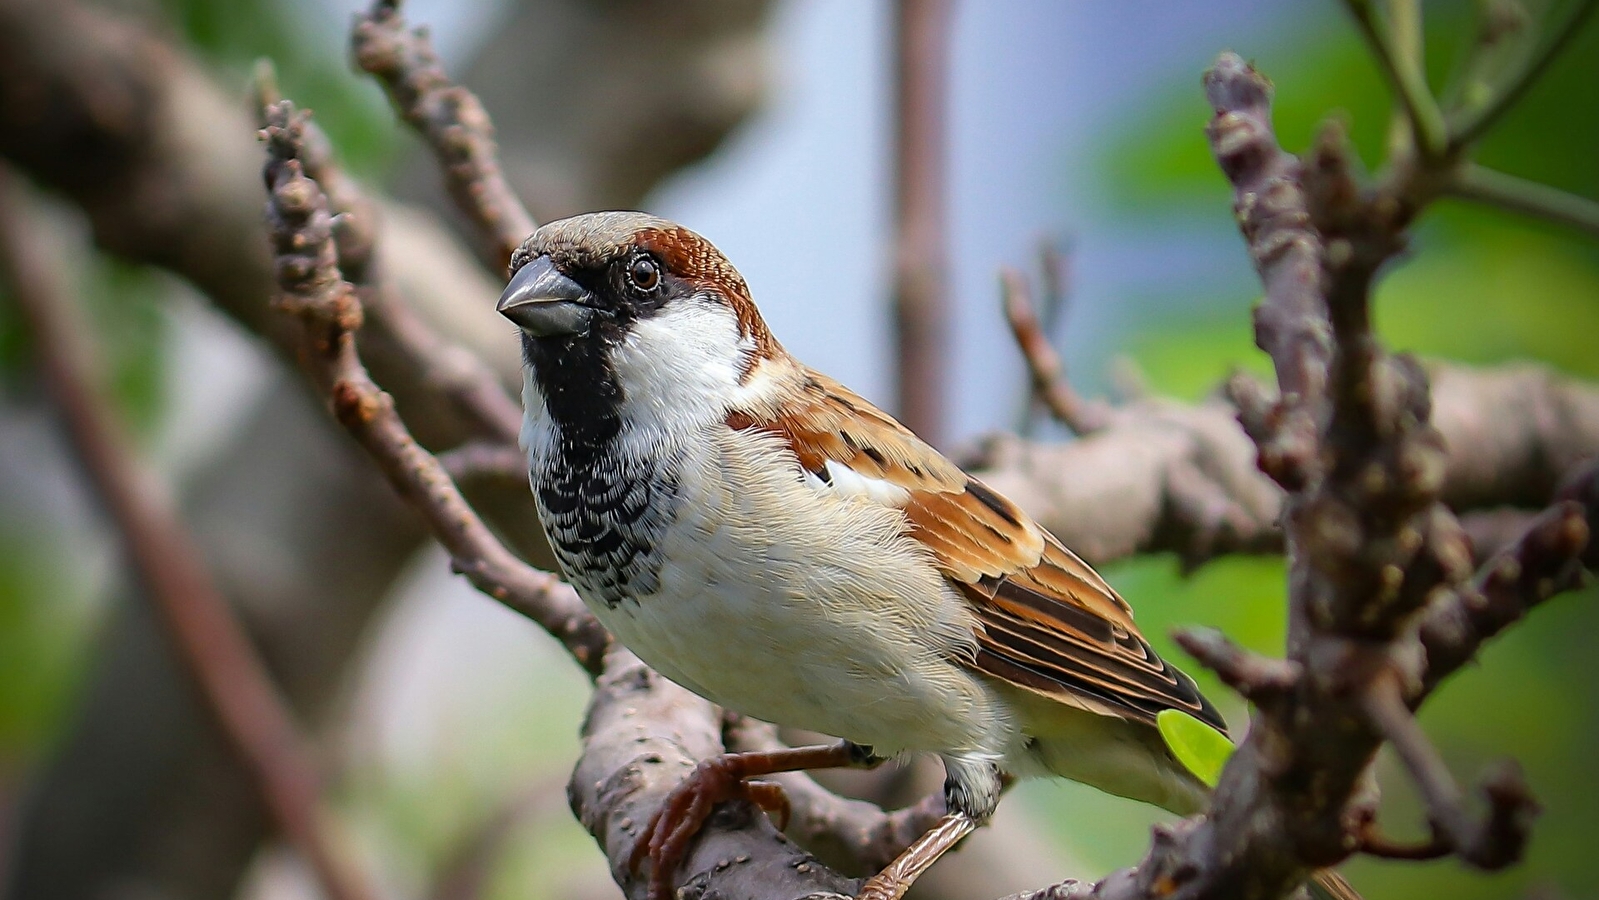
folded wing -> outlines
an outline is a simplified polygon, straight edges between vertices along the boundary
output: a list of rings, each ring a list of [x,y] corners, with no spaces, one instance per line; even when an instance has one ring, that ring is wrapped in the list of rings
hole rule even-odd
[[[910,524],[910,534],[924,544],[945,576],[970,603],[978,623],[977,654],[967,663],[988,675],[1067,704],[1152,725],[1160,710],[1177,708],[1225,731],[1225,722],[1186,675],[1160,659],[1135,626],[1130,608],[1099,575],[1011,502],[959,469],[888,415],[825,375],[808,371],[801,404],[785,404],[784,413],[762,419],[741,415],[729,421],[736,428],[759,428],[783,438],[805,470],[827,488],[901,506]]]

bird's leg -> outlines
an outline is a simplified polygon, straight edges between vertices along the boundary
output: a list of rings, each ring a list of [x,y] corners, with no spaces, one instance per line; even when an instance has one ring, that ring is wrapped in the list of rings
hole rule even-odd
[[[947,775],[944,787],[947,814],[881,871],[866,881],[855,900],[899,900],[919,876],[962,839],[991,817],[997,807],[1000,795],[1011,778],[1001,771],[991,755],[943,755]]]
[[[640,835],[628,860],[629,869],[636,872],[647,856],[651,863],[648,900],[667,900],[671,895],[670,878],[682,861],[689,843],[717,804],[736,799],[748,799],[767,810],[778,812],[786,825],[789,802],[777,784],[747,784],[744,779],[783,772],[823,768],[870,767],[885,761],[863,745],[841,740],[838,744],[727,754],[704,760],[674,789]]]
[[[946,852],[977,827],[977,821],[971,816],[962,812],[952,812],[947,814],[931,829],[914,842],[883,870],[866,881],[855,900],[900,900],[914,881]]]

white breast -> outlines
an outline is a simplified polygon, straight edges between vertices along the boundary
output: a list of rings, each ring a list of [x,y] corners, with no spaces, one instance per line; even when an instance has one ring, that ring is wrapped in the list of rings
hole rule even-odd
[[[953,661],[973,651],[970,615],[936,571],[924,549],[906,536],[903,516],[897,509],[815,491],[772,436],[722,429],[704,432],[704,452],[690,456],[679,476],[682,505],[675,523],[664,532],[659,591],[614,608],[594,610],[628,647],[660,671],[720,705],[773,722],[840,736],[890,752],[905,750],[1001,754],[1010,740],[1010,726],[990,689]]]
[[[774,723],[814,730],[872,746],[880,752],[924,751],[996,758],[1015,748],[1016,730],[994,690],[955,662],[974,653],[972,615],[936,570],[927,551],[907,536],[896,487],[832,470],[830,487],[806,472],[772,434],[733,431],[723,423],[729,403],[751,404],[774,385],[759,374],[740,383],[743,357],[750,349],[725,306],[691,302],[638,323],[610,358],[625,386],[621,431],[612,452],[634,460],[671,460],[675,491],[668,523],[655,535],[660,563],[653,590],[613,604],[580,577],[573,582],[594,614],[628,647],[658,671],[718,704]],[[559,435],[531,378],[524,389],[527,416],[522,435],[535,475],[559,449]]]

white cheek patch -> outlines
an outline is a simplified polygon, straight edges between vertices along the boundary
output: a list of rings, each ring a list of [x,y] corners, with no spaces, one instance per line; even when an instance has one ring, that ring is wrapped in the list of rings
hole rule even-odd
[[[828,484],[823,485],[823,479],[810,475],[816,484],[839,496],[850,499],[864,499],[886,506],[901,507],[910,499],[910,493],[905,488],[883,479],[865,476],[834,460],[827,460],[825,467]]]
[[[623,342],[613,352],[612,360],[625,394],[623,418],[658,426],[668,422],[699,425],[723,416],[727,404],[736,394],[742,357],[747,351],[739,339],[736,316],[723,305],[694,298],[674,301],[655,315],[637,321]]]

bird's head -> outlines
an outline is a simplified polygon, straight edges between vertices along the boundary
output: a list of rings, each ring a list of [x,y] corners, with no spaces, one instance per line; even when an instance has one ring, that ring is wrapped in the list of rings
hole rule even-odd
[[[727,392],[745,381],[756,365],[783,355],[753,303],[743,278],[714,245],[685,227],[638,212],[598,212],[555,221],[541,227],[512,255],[510,280],[496,309],[521,329],[525,362],[552,405],[560,392],[585,408],[570,411],[591,416],[602,405],[614,407],[632,396],[685,402],[693,391]]]

